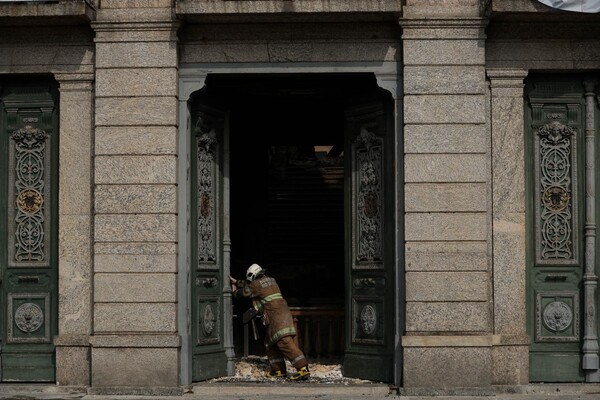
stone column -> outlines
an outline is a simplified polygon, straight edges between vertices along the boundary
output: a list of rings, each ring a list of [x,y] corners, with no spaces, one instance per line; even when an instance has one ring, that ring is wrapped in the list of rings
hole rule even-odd
[[[597,234],[595,205],[596,201],[595,187],[596,177],[596,169],[595,154],[596,150],[595,91],[598,82],[595,76],[590,76],[583,82],[585,91],[586,105],[585,150],[586,157],[585,170],[585,254],[585,273],[583,277],[585,318],[584,323],[583,362],[582,366],[586,373],[586,382],[600,382],[598,333],[597,328],[597,299],[598,277],[595,271],[596,247],[596,238]]]
[[[92,338],[92,392],[110,393],[110,386],[122,394],[130,387],[132,393],[179,394],[179,358],[180,338],[177,331],[176,315],[177,305],[177,147],[176,140],[177,118],[177,27],[170,1],[104,0],[93,25],[96,35],[96,92],[94,296],[94,334]]]
[[[92,287],[92,186],[93,74],[70,74],[62,73],[55,76],[60,85],[59,180],[59,258],[58,281],[58,329],[59,335],[53,340],[56,347],[56,380],[58,385],[89,385],[90,363],[89,337],[92,325],[92,305],[91,301]]]
[[[493,384],[502,384],[519,385],[528,384],[529,372],[528,344],[529,340],[526,330],[526,249],[525,226],[525,167],[524,153],[525,139],[523,91],[524,85],[523,81],[529,71],[520,69],[488,69],[487,74],[491,83],[492,208],[494,315]]]
[[[408,389],[414,388],[485,387],[492,383],[491,362],[492,328],[491,273],[488,260],[490,231],[489,202],[490,176],[489,141],[486,110],[485,41],[484,30],[487,20],[480,18],[479,0],[444,0],[442,7],[434,6],[431,1],[407,0],[401,25],[403,29],[404,62],[405,203],[406,275],[406,334],[402,341],[404,352],[404,386]]]

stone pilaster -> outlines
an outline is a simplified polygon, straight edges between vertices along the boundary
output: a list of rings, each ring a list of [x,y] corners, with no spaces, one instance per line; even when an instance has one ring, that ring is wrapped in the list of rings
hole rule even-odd
[[[491,85],[492,205],[493,220],[492,225],[493,245],[494,329],[495,339],[493,351],[494,371],[494,384],[505,384],[516,385],[527,384],[529,373],[528,347],[529,339],[526,332],[526,246],[525,229],[524,110],[523,97],[524,79],[529,71],[520,69],[487,69]]]
[[[177,160],[176,138],[177,120],[177,27],[170,1],[104,1],[93,26],[96,33],[96,98],[94,270],[94,334],[92,338],[92,390],[107,393],[107,387],[118,387],[120,392],[131,386],[133,393],[140,393],[140,388],[175,387],[179,385],[178,365],[180,343],[176,322],[177,296],[176,281],[177,212],[176,208]]]
[[[59,204],[59,238],[58,313],[59,317],[58,326],[59,335],[53,340],[56,347],[56,380],[58,385],[89,385],[90,377],[90,358],[89,337],[92,325],[92,304],[91,300],[92,288],[92,199],[93,87],[93,74],[72,74],[62,73],[55,76],[60,86],[60,95]]]
[[[491,273],[489,263],[490,218],[488,214],[490,171],[485,69],[485,28],[487,21],[479,17],[478,1],[444,1],[444,6],[435,8],[431,2],[408,0],[402,21],[404,57],[405,204],[406,274],[406,335],[403,339],[404,357],[404,386],[408,389],[421,387],[436,388],[488,386],[492,383],[491,357],[492,331]]]

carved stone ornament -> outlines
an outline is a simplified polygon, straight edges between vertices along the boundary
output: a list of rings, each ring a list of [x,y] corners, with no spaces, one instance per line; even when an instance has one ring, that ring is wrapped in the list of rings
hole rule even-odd
[[[212,308],[210,304],[206,304],[204,308],[203,319],[202,323],[204,331],[207,336],[210,336],[213,332],[216,326],[216,318]]]
[[[544,309],[543,313],[543,317],[544,325],[550,330],[555,332],[559,332],[563,331],[568,328],[571,324],[573,320],[573,314],[570,307],[565,303],[561,301],[553,301],[547,305]]]
[[[375,332],[376,328],[377,322],[376,310],[370,305],[366,305],[362,308],[360,316],[361,322],[361,327],[363,331],[367,335],[371,335]]]
[[[16,326],[23,332],[27,333],[31,333],[37,331],[42,325],[44,321],[44,317],[42,309],[36,304],[28,302],[21,305],[15,310],[14,318]]]

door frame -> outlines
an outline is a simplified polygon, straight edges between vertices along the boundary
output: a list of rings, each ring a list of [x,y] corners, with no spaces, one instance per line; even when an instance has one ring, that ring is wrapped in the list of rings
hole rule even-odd
[[[190,319],[191,297],[190,285],[192,244],[190,226],[191,177],[190,168],[191,151],[189,138],[191,134],[191,118],[188,102],[193,93],[204,87],[206,78],[209,74],[269,74],[346,73],[372,73],[376,78],[378,86],[390,93],[394,101],[394,158],[393,162],[395,173],[394,190],[395,220],[395,245],[394,252],[395,290],[394,369],[393,376],[395,385],[400,387],[402,376],[402,355],[401,338],[405,330],[404,295],[404,218],[403,127],[403,103],[399,96],[402,92],[402,68],[399,62],[312,62],[310,63],[234,63],[180,64],[179,69],[179,121],[177,145],[178,155],[177,179],[178,183],[178,220],[177,224],[178,240],[178,313],[177,326],[181,338],[180,361],[180,385],[188,385],[192,383],[192,336]],[[229,359],[228,372],[233,373],[233,339],[230,329],[224,338],[224,345]],[[225,320],[231,320],[231,310],[224,303]]]

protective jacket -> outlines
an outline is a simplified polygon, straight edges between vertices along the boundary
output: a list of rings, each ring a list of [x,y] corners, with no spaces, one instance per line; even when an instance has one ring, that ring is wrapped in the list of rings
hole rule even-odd
[[[262,321],[266,328],[266,333],[265,344],[267,349],[271,348],[283,337],[296,335],[292,317],[287,302],[282,296],[280,288],[273,277],[263,276],[251,282],[243,280],[238,280],[236,284],[239,289],[234,294],[235,299],[246,298],[251,298],[254,306],[261,316]]]

